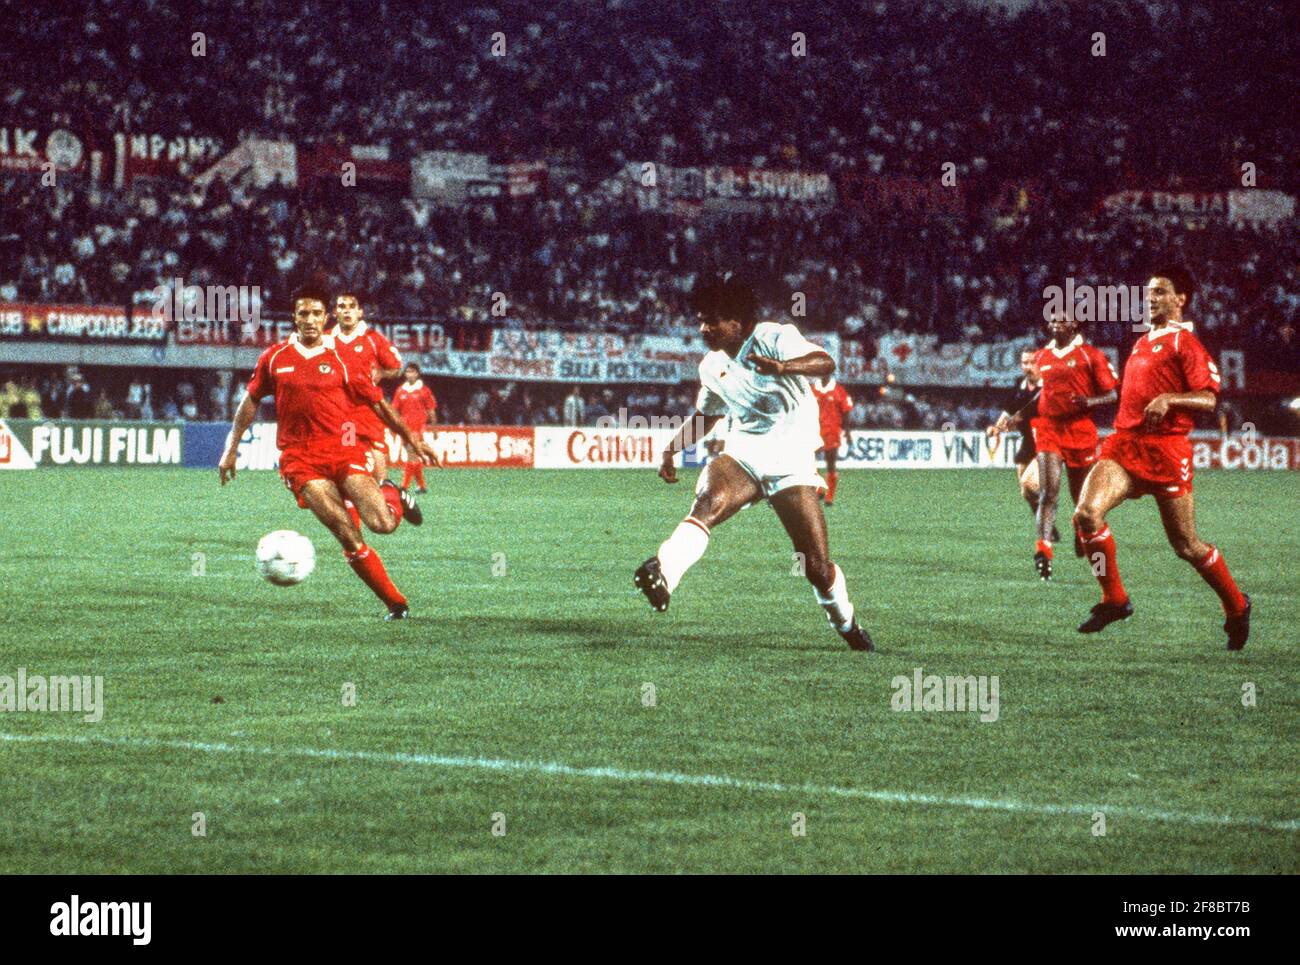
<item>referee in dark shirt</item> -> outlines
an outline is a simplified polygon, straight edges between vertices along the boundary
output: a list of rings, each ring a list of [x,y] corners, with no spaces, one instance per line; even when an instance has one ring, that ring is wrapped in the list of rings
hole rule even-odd
[[[1037,400],[1042,386],[1034,361],[1037,352],[1030,347],[1022,352],[1021,364],[1024,377],[1008,399],[1004,411],[995,424],[985,430],[989,436],[998,439],[1009,430],[1018,429],[1020,433],[1018,448],[1014,458],[1021,492],[1033,515],[1036,519],[1040,489],[1035,446],[1030,421],[1037,413]],[[1060,535],[1053,530],[1053,541],[1057,540]]]

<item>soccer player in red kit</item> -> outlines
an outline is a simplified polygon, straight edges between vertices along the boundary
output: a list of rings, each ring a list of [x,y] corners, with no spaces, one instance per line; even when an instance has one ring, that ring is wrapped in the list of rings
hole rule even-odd
[[[828,376],[820,380],[810,380],[810,387],[818,402],[822,447],[819,451],[825,456],[828,488],[823,497],[826,505],[833,505],[838,478],[837,465],[838,450],[843,440],[843,418],[852,409],[853,403],[846,390],[832,377]]]
[[[356,406],[364,401],[381,421],[402,437],[409,450],[436,465],[434,451],[408,431],[371,379],[352,379],[332,339],[325,335],[327,297],[322,292],[307,287],[294,295],[295,335],[263,352],[236,415],[218,471],[223,486],[235,477],[238,442],[254,420],[260,399],[274,394],[281,477],[296,496],[300,507],[310,509],[338,540],[352,569],[388,607],[387,619],[405,619],[409,614],[407,600],[391,581],[377,553],[365,544],[358,526],[343,504],[345,497],[351,500],[368,528],[377,533],[391,533],[404,518],[416,526],[422,518],[415,501],[389,481],[380,486],[373,477],[373,450],[345,426],[355,417]]]
[[[1063,465],[1072,499],[1077,504],[1085,479],[1097,459],[1098,431],[1090,413],[1094,408],[1116,402],[1117,378],[1107,357],[1097,348],[1085,342],[1076,321],[1066,313],[1058,313],[1047,322],[1052,340],[1036,354],[1034,365],[1039,374],[1041,389],[1037,404],[1037,415],[1031,422],[1038,469],[1040,492],[1036,514],[1037,538],[1033,565],[1042,581],[1052,579],[1053,537]],[[1076,539],[1076,554],[1082,556],[1083,549]]]
[[[1114,433],[1104,441],[1100,458],[1088,476],[1073,519],[1102,588],[1103,598],[1079,629],[1081,633],[1096,633],[1115,621],[1129,618],[1134,611],[1116,564],[1116,543],[1105,520],[1107,512],[1126,500],[1153,494],[1170,544],[1179,557],[1192,564],[1219,597],[1224,610],[1228,650],[1240,650],[1248,640],[1251,602],[1238,588],[1220,551],[1197,536],[1194,519],[1192,449],[1188,435],[1193,426],[1194,413],[1214,411],[1221,380],[1215,363],[1183,317],[1183,310],[1190,307],[1194,283],[1190,273],[1178,266],[1157,269],[1147,283],[1146,296],[1149,330],[1137,339],[1125,366]]]
[[[415,437],[422,438],[428,426],[436,421],[437,401],[430,389],[423,383],[418,366],[412,363],[405,365],[404,381],[395,391],[392,401],[393,408]],[[402,486],[404,490],[414,477],[418,483],[417,493],[426,493],[422,462],[409,460],[405,462]]]
[[[353,293],[346,292],[336,296],[334,317],[335,325],[328,331],[334,340],[336,350],[347,368],[350,379],[355,381],[368,380],[376,384],[398,375],[402,367],[401,358],[385,336],[367,325],[358,297]],[[384,425],[366,403],[356,407],[354,422],[356,437],[374,452],[374,477],[381,483],[387,478],[388,462]]]

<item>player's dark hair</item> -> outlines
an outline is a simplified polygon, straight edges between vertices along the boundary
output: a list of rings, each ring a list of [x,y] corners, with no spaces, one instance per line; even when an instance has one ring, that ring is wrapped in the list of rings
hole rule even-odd
[[[696,285],[690,296],[690,303],[696,313],[709,318],[737,318],[749,326],[757,320],[759,302],[753,286],[729,273],[724,276],[707,279]]]
[[[1195,280],[1190,271],[1181,265],[1171,263],[1163,265],[1157,265],[1150,273],[1149,277],[1167,278],[1172,284],[1176,295],[1186,295],[1186,301],[1183,307],[1184,311],[1191,310],[1195,288]]]
[[[290,306],[291,312],[295,307],[297,302],[302,299],[311,299],[320,301],[322,305],[328,308],[330,301],[326,287],[318,281],[309,281],[296,288],[290,296]]]
[[[404,370],[414,370],[418,376],[420,373],[420,368],[415,362],[409,362],[404,366]]]
[[[364,293],[359,288],[343,288],[336,293],[335,300],[340,297],[349,296],[353,297],[359,307],[364,307],[366,301]]]

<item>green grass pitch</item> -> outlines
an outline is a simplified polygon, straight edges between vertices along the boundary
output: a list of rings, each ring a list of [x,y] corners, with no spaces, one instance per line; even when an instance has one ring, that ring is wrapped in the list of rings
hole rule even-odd
[[[213,472],[107,470],[0,474],[5,520],[0,579],[6,594],[0,673],[103,675],[106,711],[98,724],[73,714],[0,713],[0,872],[1297,872],[1298,546],[1296,474],[1205,472],[1196,479],[1201,535],[1219,545],[1256,606],[1252,640],[1243,654],[1226,653],[1217,598],[1166,546],[1151,499],[1125,505],[1110,516],[1137,616],[1092,638],[1074,632],[1098,593],[1090,572],[1063,547],[1054,584],[1033,579],[1030,522],[1009,472],[846,472],[830,520],[831,547],[880,652],[853,655],[827,626],[773,513],[759,505],[722,526],[663,616],[650,612],[630,576],[688,509],[695,474],[669,488],[650,471],[431,472],[425,526],[372,540],[413,605],[413,620],[389,625],[328,537],[270,473],[246,473],[222,491]],[[894,712],[892,678],[924,673],[998,676],[1000,719],[982,724],[972,712]],[[277,589],[256,577],[251,557],[258,537],[277,527],[309,533],[319,553],[317,572],[300,587]]]

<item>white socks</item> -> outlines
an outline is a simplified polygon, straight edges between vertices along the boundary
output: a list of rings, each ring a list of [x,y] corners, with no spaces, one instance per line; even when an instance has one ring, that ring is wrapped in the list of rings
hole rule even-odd
[[[852,627],[854,618],[854,607],[848,598],[845,577],[838,565],[834,565],[834,579],[828,594],[824,596],[819,590],[814,589],[815,596],[827,615],[828,620],[835,629],[841,632],[847,631]]]
[[[687,570],[702,558],[709,544],[709,529],[694,517],[688,516],[659,547],[657,557],[670,593],[674,592]],[[831,625],[838,631],[845,632],[852,628],[854,621],[854,607],[848,597],[845,578],[838,565],[834,565],[834,579],[827,595],[813,588],[818,602],[824,610]]]
[[[702,557],[707,548],[709,540],[709,529],[693,517],[688,516],[659,547],[657,556],[670,593],[674,591],[687,570]]]

